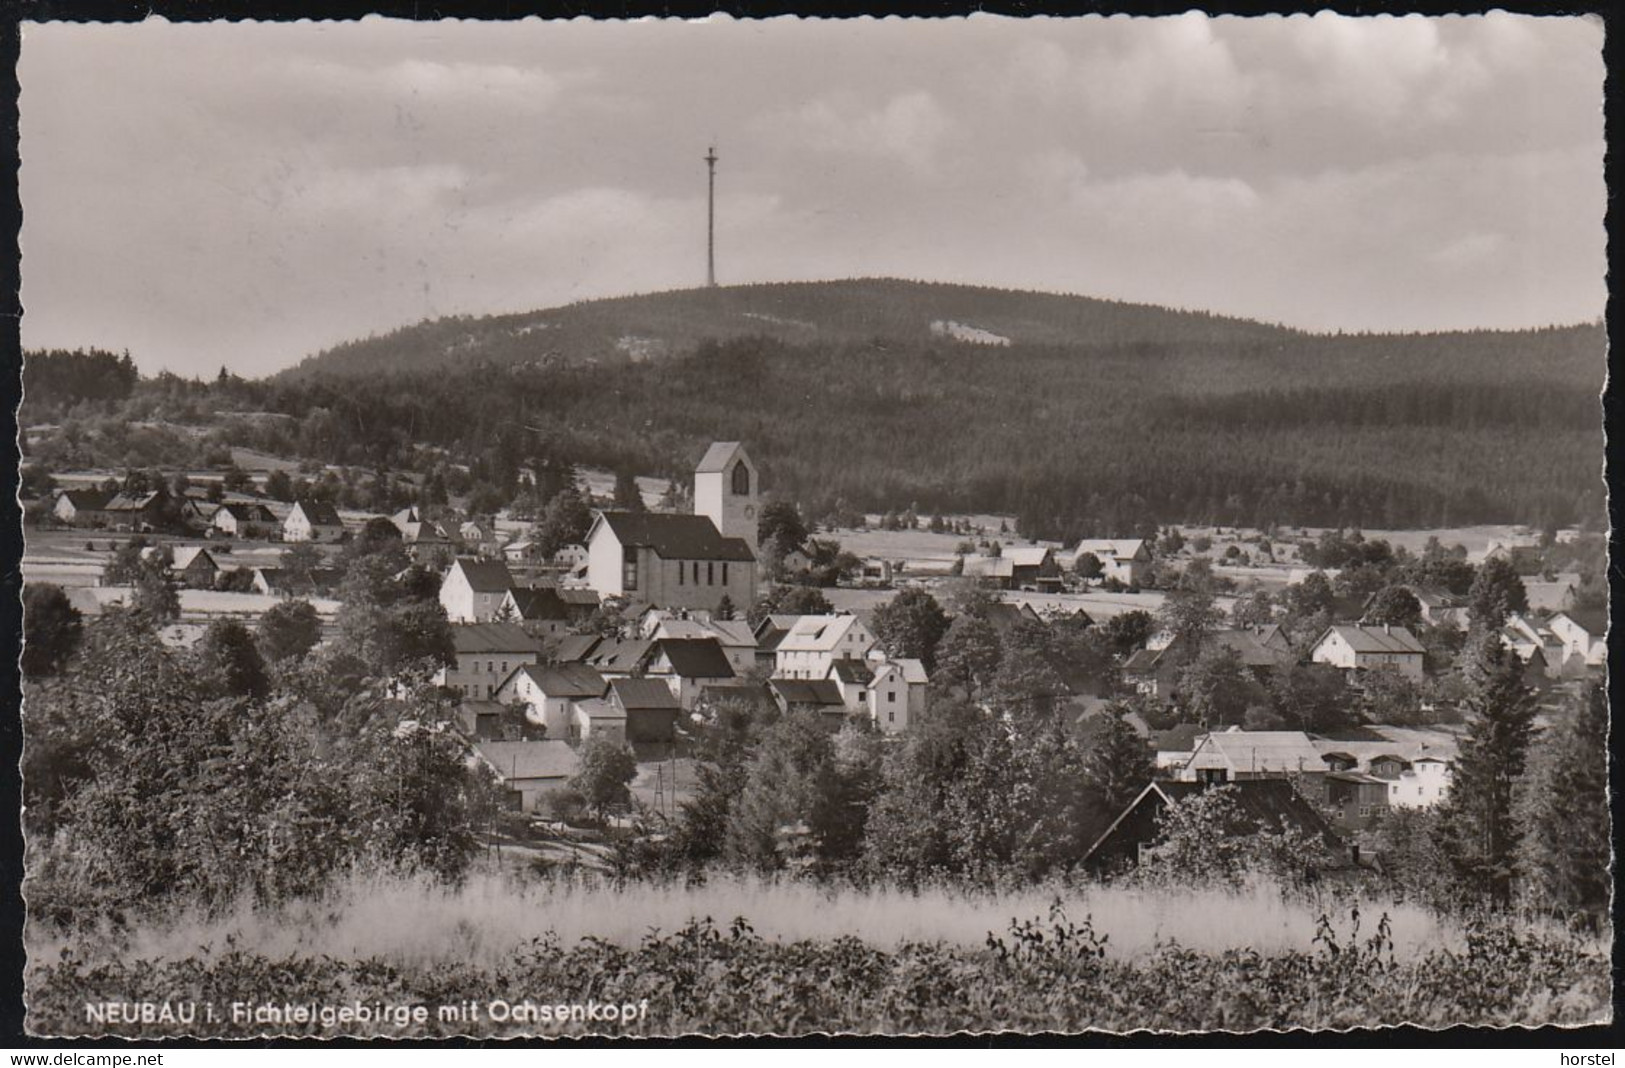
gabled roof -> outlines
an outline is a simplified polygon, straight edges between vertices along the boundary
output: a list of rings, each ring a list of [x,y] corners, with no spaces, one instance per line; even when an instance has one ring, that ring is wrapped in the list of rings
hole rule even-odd
[[[1608,619],[1605,611],[1590,609],[1571,609],[1554,613],[1550,620],[1565,617],[1584,630],[1592,638],[1601,638],[1608,632]]]
[[[961,565],[961,574],[966,577],[989,578],[1007,578],[1013,575],[1015,564],[1010,557],[1003,555],[996,557],[981,555],[963,557]]]
[[[834,650],[852,627],[860,621],[853,615],[801,615],[776,647],[783,651],[799,651],[822,652]]]
[[[711,444],[695,469],[696,473],[724,472],[736,455],[742,451],[741,442],[715,442]]]
[[[308,571],[311,584],[318,591],[336,589],[342,581],[345,573],[341,568],[313,568]],[[285,586],[289,579],[287,570],[280,567],[260,567],[254,569],[254,573],[261,576],[266,586],[275,589]]]
[[[1212,787],[1205,783],[1163,780],[1153,780],[1092,844],[1083,859],[1087,863],[1108,844],[1132,813],[1145,804],[1169,806],[1199,795],[1207,789],[1224,789],[1255,827],[1278,832],[1290,828],[1317,837],[1334,847],[1339,843],[1338,837],[1318,811],[1298,793],[1289,779],[1267,778],[1236,781]]]
[[[454,624],[450,626],[454,650],[460,654],[509,653],[540,653],[538,641],[517,624],[501,622]]]
[[[607,683],[603,676],[587,664],[568,663],[548,666],[528,665],[520,667],[548,698],[594,698],[603,696],[607,690]]]
[[[1167,649],[1138,649],[1123,662],[1122,670],[1125,675],[1139,674],[1150,674],[1156,670]]]
[[[575,774],[579,766],[578,754],[567,742],[560,740],[536,741],[479,741],[474,747],[479,757],[503,779],[567,779]]]
[[[1151,736],[1152,744],[1158,751],[1173,752],[1192,752],[1199,738],[1207,732],[1201,725],[1189,722],[1176,724],[1173,728],[1153,732]]]
[[[1242,773],[1322,771],[1325,765],[1320,751],[1306,733],[1299,731],[1249,731],[1233,729],[1209,733],[1193,751],[1193,762],[1204,750],[1216,752],[1232,770]]]
[[[57,491],[57,499],[67,498],[73,505],[76,510],[87,510],[94,511],[103,510],[114,495],[100,489],[90,489],[66,490]]]
[[[769,704],[772,700],[768,686],[763,683],[740,679],[710,684],[702,686],[700,700],[704,702],[714,702],[723,700],[744,701],[759,705]]]
[[[587,634],[585,635],[568,635],[561,639],[555,651],[555,657],[559,662],[582,662],[603,640],[599,635]]]
[[[671,665],[673,673],[683,678],[730,678],[735,676],[720,642],[714,638],[693,639],[660,639],[655,644],[656,657],[663,655]]]
[[[746,647],[754,649],[758,643],[747,624],[741,621],[727,621],[683,619],[663,619],[655,627],[652,636],[656,638],[683,639],[702,639],[711,638],[728,647]]]
[[[498,561],[483,561],[464,558],[459,558],[453,562],[452,569],[460,568],[469,585],[475,592],[486,593],[500,593],[514,588],[514,581],[504,562]]]
[[[515,587],[508,590],[520,619],[528,621],[566,621],[573,615],[570,607],[559,595],[557,589],[550,587]]]
[[[984,616],[987,621],[1002,634],[1010,629],[1021,620],[1038,621],[1040,617],[1030,604],[998,601],[986,605]]]
[[[207,561],[210,567],[218,570],[219,566],[207,549],[201,546],[182,546],[174,549],[172,554],[173,566],[175,570],[184,570],[197,560],[200,556]]]
[[[342,521],[336,509],[330,502],[322,501],[303,501],[295,503],[294,509],[302,511],[306,519],[310,524],[318,526],[342,526]]]
[[[585,662],[603,671],[622,672],[630,673],[642,665],[654,644],[646,640],[605,639],[600,642],[583,658]]]
[[[132,494],[119,492],[107,502],[103,510],[110,511],[143,511],[168,494],[163,491],[159,490],[143,493]]]
[[[754,562],[755,558],[747,542],[740,538],[723,537],[708,516],[649,513],[601,512],[594,525],[595,530],[600,523],[606,525],[623,547],[648,547],[666,560]]]
[[[626,710],[680,710],[680,702],[663,680],[648,678],[619,678],[610,681],[610,688],[616,701]]]
[[[1251,668],[1274,668],[1289,665],[1293,658],[1290,654],[1270,648],[1264,644],[1262,635],[1250,629],[1235,628],[1209,632],[1205,640],[1217,646],[1221,646],[1234,650],[1244,665]]]
[[[786,706],[802,705],[811,706],[839,706],[844,708],[844,703],[839,689],[833,680],[772,679],[768,682]]]
[[[929,678],[920,660],[911,658],[893,658],[877,666],[873,674],[877,677],[891,669],[901,674],[905,683],[914,684],[925,684],[929,682]]]
[[[1422,645],[1407,628],[1400,626],[1367,626],[1343,624],[1334,624],[1314,643],[1317,648],[1328,636],[1335,633],[1344,639],[1356,653],[1375,654],[1407,654],[1422,655],[1425,651]]]
[[[1037,545],[1035,546],[1015,546],[1002,548],[1003,557],[1017,567],[1036,567],[1041,566],[1046,558],[1053,556],[1053,551],[1049,546]]]
[[[1085,539],[1078,544],[1074,552],[1077,557],[1089,552],[1102,560],[1111,559],[1121,562],[1125,562],[1139,556],[1144,556],[1144,539]]]
[[[239,522],[248,522],[269,523],[275,521],[275,515],[263,505],[245,502],[228,502],[220,505],[215,513],[224,512],[230,515]]]
[[[626,717],[625,710],[616,707],[608,701],[600,698],[588,698],[572,702],[576,711],[591,720],[617,720],[624,721]]]

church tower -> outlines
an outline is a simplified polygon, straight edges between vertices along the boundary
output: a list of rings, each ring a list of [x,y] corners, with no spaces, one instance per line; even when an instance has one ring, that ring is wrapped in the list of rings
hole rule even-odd
[[[754,554],[758,554],[757,533],[760,503],[759,477],[755,466],[740,442],[716,442],[711,445],[695,470],[694,514],[708,516],[724,537],[736,537],[745,540]]]

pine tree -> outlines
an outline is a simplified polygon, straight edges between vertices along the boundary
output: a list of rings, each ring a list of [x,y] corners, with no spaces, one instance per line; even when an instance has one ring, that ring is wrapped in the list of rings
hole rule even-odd
[[[1523,663],[1493,634],[1480,640],[1468,672],[1468,733],[1462,742],[1444,813],[1446,849],[1466,886],[1496,902],[1505,903],[1510,896],[1518,836],[1513,810],[1515,789],[1523,773],[1536,729],[1533,722],[1536,708],[1531,690],[1523,683]]]
[[[1523,834],[1518,866],[1524,897],[1535,906],[1599,918],[1606,913],[1610,898],[1610,822],[1608,804],[1608,713],[1606,689],[1595,683],[1574,704],[1569,716],[1536,748],[1525,784],[1521,817]]]

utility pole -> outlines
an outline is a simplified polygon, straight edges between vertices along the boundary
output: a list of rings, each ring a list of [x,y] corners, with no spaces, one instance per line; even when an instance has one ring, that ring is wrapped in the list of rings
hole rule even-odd
[[[708,166],[708,228],[707,251],[707,286],[711,288],[716,287],[714,243],[715,193],[715,165],[718,159],[713,146],[708,148],[708,153],[704,159]]]

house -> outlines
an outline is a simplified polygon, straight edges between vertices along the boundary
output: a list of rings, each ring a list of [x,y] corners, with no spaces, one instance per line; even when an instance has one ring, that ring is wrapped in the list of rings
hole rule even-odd
[[[1187,722],[1177,724],[1169,729],[1151,732],[1150,739],[1156,754],[1154,767],[1159,774],[1174,774],[1188,762],[1200,740],[1208,732],[1201,725]]]
[[[552,564],[562,572],[573,573],[584,568],[588,560],[588,555],[586,547],[580,544],[572,543],[564,546],[555,551],[551,559]]]
[[[181,499],[179,509],[182,523],[189,531],[206,536],[213,531],[213,518],[220,508],[220,504],[188,495]]]
[[[1249,731],[1233,728],[1220,732],[1210,732],[1197,742],[1190,758],[1179,770],[1176,776],[1179,781],[1215,783],[1322,772],[1328,767],[1321,753],[1307,734],[1301,731]]]
[[[547,794],[566,786],[579,769],[579,756],[569,744],[561,740],[542,740],[538,741],[478,741],[474,747],[476,758],[492,770],[507,793],[509,808],[528,813],[536,812]]]
[[[51,513],[58,521],[75,527],[94,528],[105,526],[108,520],[105,508],[114,495],[103,490],[94,488],[81,490],[64,490],[58,491]]]
[[[1195,797],[1214,787],[1202,782],[1154,780],[1141,792],[1093,843],[1082,860],[1087,869],[1100,870],[1135,864],[1153,855],[1161,830],[1161,814],[1174,805]],[[1310,802],[1301,797],[1291,782],[1279,777],[1236,781],[1219,787],[1228,791],[1246,824],[1237,831],[1293,832],[1319,840],[1340,859],[1343,853],[1342,840]]]
[[[1078,544],[1073,553],[1073,567],[1075,571],[1078,560],[1086,554],[1092,554],[1100,561],[1102,568],[1100,579],[1104,581],[1114,580],[1127,585],[1138,585],[1143,579],[1151,560],[1150,552],[1144,539],[1085,539]]]
[[[335,568],[312,568],[305,577],[306,581],[297,579],[288,569],[277,567],[262,567],[253,569],[252,587],[255,592],[270,596],[289,597],[333,597],[344,577],[344,570]]]
[[[1439,804],[1448,793],[1453,773],[1453,765],[1440,756],[1421,756],[1410,762],[1410,766],[1389,782],[1388,805],[1390,809],[1405,808],[1427,808]]]
[[[1002,641],[1020,623],[1041,623],[1042,619],[1036,610],[1029,604],[1024,602],[1019,604],[1000,601],[986,605],[984,618],[999,634]]]
[[[1012,571],[1011,578],[1014,589],[1044,592],[1059,592],[1063,586],[1062,571],[1056,559],[1053,549],[1046,545],[1004,547],[1002,551],[1004,559],[1010,562]]]
[[[870,699],[869,685],[874,680],[875,672],[868,661],[842,659],[834,662],[831,667],[829,677],[841,692],[844,702],[849,712],[868,711]]]
[[[1312,662],[1329,664],[1347,671],[1367,670],[1384,667],[1395,669],[1408,678],[1419,680],[1423,677],[1424,648],[1407,628],[1385,625],[1373,626],[1333,624],[1326,629],[1311,647],[1309,657]]]
[[[1147,648],[1137,650],[1124,661],[1121,671],[1125,681],[1134,687],[1136,693],[1166,701],[1170,699],[1179,674],[1186,662],[1185,658],[1169,651],[1169,647]]]
[[[879,641],[860,619],[853,615],[806,615],[797,617],[777,645],[775,652],[775,676],[808,680],[823,680],[828,678],[834,661],[842,659],[864,660]]]
[[[921,662],[917,659],[901,658],[881,662],[875,667],[867,689],[867,711],[875,725],[886,734],[903,732],[925,712],[928,677]]]
[[[568,634],[560,639],[553,653],[553,659],[559,663],[579,663],[584,661],[604,639],[598,634]]]
[[[534,562],[539,557],[536,542],[528,538],[516,540],[507,544],[502,547],[502,558],[509,563],[521,564]]]
[[[1389,782],[1368,773],[1353,770],[1333,771],[1303,775],[1298,781],[1299,788],[1325,810],[1332,812],[1332,825],[1345,834],[1354,834],[1371,829],[1388,810]]]
[[[1529,610],[1536,613],[1554,613],[1574,608],[1581,584],[1581,576],[1575,572],[1556,573],[1550,581],[1529,577],[1523,579]]]
[[[717,610],[724,597],[741,609],[754,601],[756,586],[759,481],[753,464],[738,442],[713,443],[695,470],[695,515],[599,512],[587,535],[586,583],[603,596],[627,597],[670,608]]]
[[[580,727],[574,706],[580,702],[602,698],[609,688],[609,682],[593,668],[580,664],[565,664],[545,666],[530,661],[517,667],[499,682],[492,697],[501,704],[522,703],[526,706],[525,718],[528,722],[544,729],[548,737],[573,740],[580,737]]]
[[[801,708],[819,712],[831,729],[838,729],[845,721],[847,710],[838,687],[830,679],[773,678],[768,683],[770,693],[782,712],[788,714],[792,709]]]
[[[1527,678],[1533,674],[1548,678],[1560,677],[1566,655],[1565,643],[1549,627],[1519,613],[1511,613],[1499,633],[1502,644],[1512,651],[1525,665]]]
[[[570,728],[572,740],[586,741],[593,738],[604,738],[615,744],[625,744],[627,740],[627,718],[624,712],[609,701],[602,698],[587,698],[571,702],[573,721]]]
[[[211,529],[220,534],[237,539],[254,539],[270,537],[278,528],[279,524],[274,514],[265,505],[250,503],[223,503],[211,515]]]
[[[693,710],[705,688],[731,680],[736,676],[721,645],[715,638],[664,638],[653,642],[644,670],[646,677],[660,679],[666,682],[684,710]]]
[[[566,590],[551,586],[515,587],[508,589],[496,613],[496,617],[516,620],[528,631],[537,636],[562,636],[572,626],[588,618],[598,606],[597,596],[590,591]]]
[[[996,589],[1009,590],[1015,588],[1014,576],[1015,568],[1013,561],[1001,554],[996,556],[979,554],[971,555],[960,556],[958,563],[959,573],[962,577],[976,580],[982,585]]]
[[[754,669],[756,664],[757,646],[755,637],[747,623],[741,620],[715,620],[703,615],[692,618],[676,618],[664,610],[656,610],[644,622],[644,634],[653,639],[713,639],[721,646],[735,675]]]
[[[434,678],[435,684],[452,689],[465,698],[490,699],[515,668],[521,665],[535,665],[539,660],[541,651],[538,640],[513,623],[463,623],[451,626],[455,666],[441,668]]]
[[[401,533],[403,546],[414,561],[425,561],[438,552],[450,552],[452,547],[451,539],[440,525],[431,521],[411,521],[401,522],[398,514],[392,520]]]
[[[164,489],[145,492],[120,492],[106,502],[103,511],[107,528],[114,530],[136,532],[156,530],[164,525],[164,514],[169,504],[169,495]]]
[[[609,681],[609,701],[625,719],[625,738],[631,742],[669,742],[674,739],[676,722],[683,710],[678,698],[664,680],[652,678],[618,678]]]
[[[778,707],[776,695],[767,684],[743,679],[737,679],[705,687],[696,706],[695,713],[714,720],[722,709],[729,706],[753,710],[759,714],[771,712]]]
[[[1570,609],[1556,613],[1547,620],[1546,627],[1562,644],[1562,652],[1565,671],[1582,668],[1601,668],[1607,664],[1606,636],[1608,628],[1607,614],[1601,610]]]
[[[788,614],[771,614],[764,617],[757,625],[753,633],[756,644],[755,666],[770,673],[776,668],[778,647],[800,616]]]
[[[891,560],[878,558],[867,558],[862,561],[858,576],[861,582],[888,585],[894,580],[894,565]]]
[[[170,573],[183,586],[195,589],[212,589],[221,569],[211,554],[202,546],[178,546],[173,549]]]
[[[454,714],[454,720],[459,730],[469,739],[475,741],[496,741],[511,740],[504,729],[505,707],[502,703],[493,700],[475,699],[465,699],[460,701]]]
[[[340,540],[344,532],[342,521],[333,505],[324,501],[297,501],[282,523],[282,537],[287,542],[334,542]]]
[[[510,590],[514,588],[515,583],[505,564],[499,561],[481,561],[458,557],[443,576],[438,599],[446,611],[448,619],[454,623],[488,622],[497,618]]]

